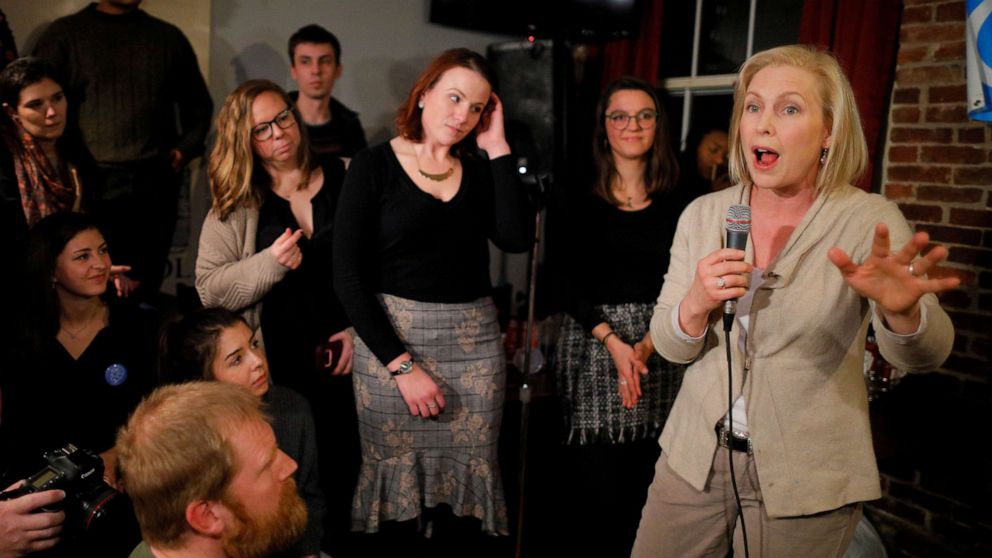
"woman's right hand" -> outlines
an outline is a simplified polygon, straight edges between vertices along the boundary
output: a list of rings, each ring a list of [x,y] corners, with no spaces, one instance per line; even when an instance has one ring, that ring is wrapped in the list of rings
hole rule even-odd
[[[437,384],[429,374],[421,368],[418,364],[414,363],[413,368],[409,373],[395,376],[398,387],[409,409],[411,415],[426,418],[439,415],[443,410],[445,405],[443,394]]]
[[[695,276],[688,292],[681,302],[679,309],[679,325],[684,333],[692,337],[697,337],[703,334],[707,326],[710,312],[718,308],[727,300],[743,297],[747,292],[748,278],[753,266],[743,260],[746,253],[742,250],[723,248],[715,251],[704,257],[697,263]]]
[[[624,407],[630,410],[634,407],[642,393],[640,385],[640,376],[647,374],[648,368],[639,358],[634,348],[621,340],[618,335],[609,335],[606,341],[606,347],[612,358],[618,373],[619,392],[622,398]]]
[[[271,247],[273,255],[278,263],[291,270],[297,269],[302,262],[302,252],[297,244],[302,235],[302,228],[293,233],[290,228],[286,228],[283,234],[278,237],[273,243]]]

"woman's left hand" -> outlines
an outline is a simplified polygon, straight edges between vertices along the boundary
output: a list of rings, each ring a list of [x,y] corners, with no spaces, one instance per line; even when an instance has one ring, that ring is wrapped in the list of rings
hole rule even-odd
[[[859,266],[841,248],[833,247],[828,252],[828,258],[839,269],[848,285],[861,295],[874,301],[888,328],[898,334],[910,334],[918,329],[920,321],[919,299],[926,293],[935,293],[955,288],[960,282],[958,278],[927,279],[923,277],[929,269],[947,257],[947,249],[938,245],[921,257],[916,258],[929,243],[929,235],[924,232],[916,232],[910,241],[895,253],[891,251],[888,227],[880,222],[876,227],[870,256]]]
[[[352,371],[354,352],[354,345],[352,335],[348,329],[336,333],[328,338],[330,342],[341,340],[342,342],[341,354],[336,367],[331,373],[332,376],[345,375],[350,374]]]
[[[486,151],[490,159],[494,159],[501,156],[509,154],[511,151],[505,137],[503,104],[495,93],[491,93],[494,104],[493,110],[489,113],[483,116],[483,121],[479,127],[479,131],[476,136],[476,143],[479,148]]]
[[[110,277],[115,286],[118,297],[128,297],[130,293],[134,292],[140,285],[140,281],[129,278],[124,274],[131,270],[131,267],[126,265],[112,265],[110,269]]]

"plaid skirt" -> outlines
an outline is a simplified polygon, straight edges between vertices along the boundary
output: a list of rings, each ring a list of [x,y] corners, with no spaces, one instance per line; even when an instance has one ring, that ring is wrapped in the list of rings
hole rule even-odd
[[[623,408],[615,365],[607,349],[570,316],[566,314],[560,328],[556,357],[556,380],[559,394],[562,398],[565,416],[565,442],[571,444],[620,443],[659,436],[680,387],[685,367],[668,362],[656,353],[647,360],[648,374],[640,378],[642,395],[633,409]],[[620,339],[632,346],[641,339],[649,329],[654,303],[628,303],[624,304],[597,306]]]
[[[505,390],[505,361],[495,308],[489,296],[469,303],[428,303],[380,294],[380,300],[394,328],[416,362],[435,379],[445,398],[446,408],[437,418],[427,419],[411,416],[393,377],[362,341],[356,337],[353,381],[362,449],[362,465],[353,502],[352,529],[376,533],[383,521],[403,521],[419,517],[424,509],[447,503],[457,515],[479,518],[485,532],[507,534],[507,514],[497,457],[497,447]]]

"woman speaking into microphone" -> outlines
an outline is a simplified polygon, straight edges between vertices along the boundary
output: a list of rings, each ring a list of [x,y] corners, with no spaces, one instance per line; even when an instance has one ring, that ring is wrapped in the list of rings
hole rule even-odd
[[[913,233],[894,203],[851,186],[863,169],[868,155],[851,87],[833,56],[806,46],[786,46],[754,54],[742,67],[736,83],[730,137],[730,173],[735,186],[697,199],[682,213],[672,248],[670,264],[651,324],[652,343],[668,361],[691,363],[660,439],[663,450],[644,509],[632,556],[725,556],[732,544],[735,555],[780,556],[843,556],[861,514],[861,502],[880,498],[880,484],[871,441],[867,395],[862,373],[866,329],[872,322],[883,356],[900,369],[923,371],[938,367],[952,350],[953,330],[934,293],[955,287],[957,279],[927,279],[926,272],[947,256],[943,246],[921,253],[928,244],[927,233]],[[730,205],[750,205],[753,218],[745,250],[724,248],[724,218]],[[737,298],[729,341],[724,338],[722,321],[724,302]]]

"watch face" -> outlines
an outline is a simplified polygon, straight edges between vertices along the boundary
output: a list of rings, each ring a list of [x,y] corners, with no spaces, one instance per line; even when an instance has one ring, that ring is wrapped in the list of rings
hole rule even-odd
[[[396,371],[392,372],[392,375],[396,375],[407,374],[412,370],[413,366],[413,360],[409,360],[401,363],[400,364]]]

